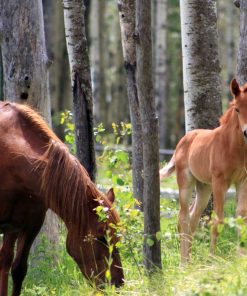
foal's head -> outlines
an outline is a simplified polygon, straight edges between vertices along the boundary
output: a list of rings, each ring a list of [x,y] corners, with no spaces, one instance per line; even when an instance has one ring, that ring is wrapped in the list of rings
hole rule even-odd
[[[119,240],[116,231],[117,223],[120,221],[117,213],[112,207],[115,197],[112,189],[108,191],[105,198],[101,197],[89,201],[91,210],[88,217],[89,223],[87,233],[87,235],[80,239],[79,244],[74,244],[68,235],[67,244],[68,251],[77,263],[85,277],[95,282],[98,287],[107,282],[114,285],[119,288],[123,283],[124,278],[120,256],[116,244]]]
[[[240,87],[236,80],[237,79],[233,79],[230,87],[234,98],[233,105],[238,116],[239,121],[241,129],[242,130],[245,141],[247,142],[247,84],[246,84],[242,87]]]

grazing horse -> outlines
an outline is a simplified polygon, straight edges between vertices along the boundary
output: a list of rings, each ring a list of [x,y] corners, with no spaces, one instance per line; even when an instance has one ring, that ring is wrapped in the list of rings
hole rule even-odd
[[[247,219],[247,199],[246,195],[247,189],[247,84],[242,87],[240,87],[235,79],[233,79],[230,86],[233,98],[229,108],[220,119],[220,126],[212,130],[200,129],[194,130],[186,134],[180,141],[177,146],[174,154],[169,163],[165,167],[160,170],[160,178],[162,179],[168,176],[176,170],[176,174],[179,191],[179,198],[180,208],[178,222],[178,227],[180,235],[180,242],[181,262],[184,263],[190,259],[192,237],[195,231],[202,213],[208,203],[211,193],[213,192],[215,218],[214,216],[212,220],[211,242],[210,251],[214,252],[218,235],[218,224],[224,222],[224,202],[226,191],[232,183],[236,186],[237,198],[237,206],[236,215]],[[192,191],[195,187],[196,193],[196,197],[191,206]]]
[[[3,241],[0,253],[0,296],[8,296],[8,273],[11,268],[13,284],[13,296],[20,295],[22,283],[27,271],[27,261],[30,248],[42,225],[48,208],[54,211],[64,222],[68,231],[66,246],[68,252],[78,265],[81,271],[86,278],[100,285],[106,281],[105,275],[107,269],[110,269],[111,283],[117,286],[121,286],[124,277],[119,254],[116,245],[118,238],[114,227],[119,221],[119,217],[112,205],[115,195],[111,189],[106,196],[99,192],[85,170],[76,158],[69,153],[67,148],[55,135],[40,116],[28,106],[6,102],[0,102],[0,109],[0,231],[3,235]],[[102,206],[106,212],[106,219],[99,219],[94,208],[98,206]],[[14,246],[17,241],[16,254],[14,256]],[[109,240],[112,247],[108,247]],[[113,249],[110,255],[109,249]]]

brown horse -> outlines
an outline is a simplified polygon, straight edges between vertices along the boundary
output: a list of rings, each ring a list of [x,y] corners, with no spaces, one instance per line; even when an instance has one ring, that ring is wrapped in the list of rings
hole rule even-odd
[[[194,130],[185,135],[180,141],[177,146],[174,154],[167,166],[160,170],[160,179],[164,178],[168,176],[175,170],[179,189],[179,199],[180,205],[179,222],[181,261],[186,262],[190,258],[192,238],[202,213],[206,207],[211,194],[213,191],[215,217],[213,221],[211,236],[211,244],[210,251],[214,252],[218,235],[218,224],[224,222],[224,214],[223,210],[225,195],[227,190],[232,183],[236,186],[237,196],[237,208],[236,215],[247,219],[247,200],[246,196],[247,188],[247,83],[244,87],[240,87],[235,79],[231,83],[231,91],[233,95],[233,100],[229,108],[225,113],[220,120],[220,126],[213,130]],[[190,207],[193,188],[196,188],[196,199]]]
[[[10,268],[12,272],[13,288],[12,296],[20,295],[22,283],[27,271],[27,261],[31,245],[38,233],[43,223],[46,210],[50,207],[64,222],[68,231],[66,247],[68,252],[73,258],[86,278],[95,282],[99,285],[106,281],[105,274],[106,270],[110,267],[111,283],[120,286],[123,282],[123,273],[119,254],[115,245],[118,240],[113,225],[119,223],[119,217],[116,211],[112,206],[114,199],[114,194],[112,190],[107,193],[108,198],[98,191],[85,170],[76,158],[69,153],[67,148],[49,128],[40,116],[30,108],[26,106],[7,102],[0,102],[0,109],[0,231],[3,235],[3,243],[0,252],[0,296],[8,296],[8,275]],[[99,221],[95,208],[100,205],[107,209],[107,214],[103,221]],[[109,254],[109,248],[106,237],[111,239],[110,243],[113,247],[112,254]],[[112,258],[112,264],[108,266],[107,259]],[[17,241],[16,255],[14,257],[14,246]]]

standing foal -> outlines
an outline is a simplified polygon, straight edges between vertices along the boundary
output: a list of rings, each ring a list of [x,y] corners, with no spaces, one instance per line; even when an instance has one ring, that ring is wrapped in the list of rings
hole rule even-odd
[[[210,251],[214,252],[218,235],[218,224],[224,222],[224,213],[223,208],[224,206],[225,194],[232,183],[236,186],[237,196],[237,210],[236,215],[247,219],[247,197],[246,199],[247,186],[247,83],[241,88],[235,79],[233,79],[230,86],[233,98],[229,108],[221,118],[219,127],[213,130],[197,129],[186,134],[180,141],[177,146],[174,154],[167,166],[160,170],[160,178],[162,179],[167,177],[176,170],[177,181],[179,189],[179,196],[180,208],[178,225],[181,243],[180,241],[181,262],[184,263],[189,260],[191,251],[192,238],[202,213],[207,205],[211,194],[213,191],[215,217],[213,219]],[[192,195],[194,187],[196,190],[196,197],[194,202],[190,207]]]

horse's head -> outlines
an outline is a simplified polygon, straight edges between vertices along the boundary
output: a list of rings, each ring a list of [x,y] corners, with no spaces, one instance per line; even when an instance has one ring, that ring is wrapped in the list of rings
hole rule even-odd
[[[115,197],[112,189],[110,189],[104,198],[100,197],[96,199],[92,199],[90,207],[91,209],[89,215],[89,224],[87,234],[80,242],[79,245],[80,250],[78,250],[78,245],[70,242],[69,235],[67,241],[67,250],[77,263],[85,277],[95,282],[98,287],[107,282],[108,282],[118,287],[123,284],[124,276],[120,256],[116,244],[119,240],[118,236],[117,236],[115,227],[119,220],[118,214],[112,206]]]
[[[233,79],[230,86],[232,94],[234,98],[233,105],[238,116],[240,126],[243,133],[244,138],[247,143],[247,87],[246,83],[243,87],[240,87],[236,80],[237,79]]]

